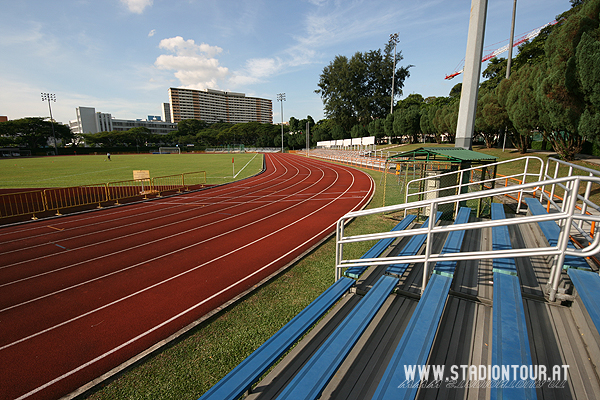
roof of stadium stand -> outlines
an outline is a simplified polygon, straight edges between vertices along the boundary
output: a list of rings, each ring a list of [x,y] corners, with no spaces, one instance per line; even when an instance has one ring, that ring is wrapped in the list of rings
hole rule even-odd
[[[405,162],[423,161],[452,162],[456,163],[459,162],[472,161],[485,163],[495,161],[497,157],[461,148],[456,148],[448,147],[444,148],[426,147],[422,147],[417,149],[397,154],[388,158],[388,161]]]

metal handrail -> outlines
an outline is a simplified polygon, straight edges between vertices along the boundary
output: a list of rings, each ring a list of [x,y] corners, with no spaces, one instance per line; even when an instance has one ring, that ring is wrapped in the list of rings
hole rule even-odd
[[[534,156],[525,156],[514,159],[506,160],[494,163],[469,168],[461,170],[444,173],[433,176],[414,179],[406,183],[405,198],[405,202],[408,203],[408,196],[416,196],[439,192],[450,189],[457,189],[457,193],[463,192],[463,187],[473,185],[480,185],[483,183],[490,183],[520,176],[524,177],[520,182],[525,183],[528,176],[536,177],[536,181],[542,180],[544,169],[544,163],[541,158]],[[496,167],[499,165],[518,162],[525,159],[525,167],[523,172],[509,176],[496,177],[491,179],[475,182],[464,183],[463,177],[464,173],[468,173],[483,168]],[[459,175],[458,179],[459,185],[418,192],[410,193],[410,188],[411,184],[423,182],[429,180],[438,179],[453,175]],[[536,160],[540,162],[540,168],[539,173],[533,174],[528,171],[530,160]],[[521,190],[519,193],[517,208],[517,212],[519,212],[523,194]],[[513,190],[511,193],[517,192]]]
[[[576,213],[576,204],[579,198],[578,194],[581,182],[588,182],[600,184],[600,177],[592,176],[570,176],[537,182],[524,183],[506,188],[499,188],[432,199],[348,213],[338,220],[336,228],[336,247],[335,270],[336,280],[340,278],[343,269],[348,267],[423,262],[426,266],[434,262],[444,260],[466,260],[517,257],[529,257],[539,255],[556,257],[549,282],[551,300],[553,300],[557,291],[563,262],[566,255],[584,257],[591,256],[600,252],[600,237],[596,234],[589,245],[581,249],[567,249],[571,229],[564,229],[565,225],[570,227],[574,221],[589,221],[600,222],[600,215],[589,215]],[[530,190],[543,186],[562,185],[565,189],[565,207],[559,212],[543,215],[442,226],[430,226],[416,229],[349,236],[344,236],[344,226],[352,219],[363,216],[423,208],[430,208],[432,215],[437,211],[439,205],[499,195],[512,192]],[[452,231],[477,229],[485,227],[517,225],[555,220],[562,227],[557,246],[497,251],[478,251],[447,254],[428,252],[424,255],[387,257],[372,259],[343,259],[344,245],[348,243],[377,240],[384,238],[399,238],[423,234],[427,235],[427,242],[431,243],[434,235]],[[424,291],[430,272],[429,268],[424,274],[422,289]]]

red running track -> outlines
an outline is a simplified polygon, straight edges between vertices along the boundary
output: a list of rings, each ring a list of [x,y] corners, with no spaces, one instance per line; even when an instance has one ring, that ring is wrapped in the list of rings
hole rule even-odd
[[[291,155],[265,155],[266,171],[256,177],[211,189],[183,195],[0,229],[0,399],[55,399],[74,391],[175,333],[232,299],[294,260],[331,233],[340,216],[364,206],[373,192],[374,184],[368,175],[354,169]]]

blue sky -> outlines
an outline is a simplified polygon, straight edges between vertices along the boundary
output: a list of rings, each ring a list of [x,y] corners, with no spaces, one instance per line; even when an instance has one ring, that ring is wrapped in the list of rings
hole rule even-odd
[[[324,118],[321,97],[314,93],[322,70],[338,55],[351,56],[355,53],[383,48],[391,33],[399,32],[399,47],[404,57],[401,65],[413,64],[401,98],[415,92],[427,96],[447,96],[453,86],[461,81],[461,76],[447,82],[443,77],[458,68],[465,55],[471,0],[293,0],[22,0],[3,2],[0,30],[0,114],[15,119],[30,116],[48,116],[48,104],[41,101],[40,92],[56,93],[57,101],[51,104],[54,118],[65,123],[76,118],[75,108],[79,106],[95,107],[97,111],[107,112],[118,118],[134,119],[161,114],[161,103],[168,102],[168,87],[210,88],[244,93],[273,100],[274,122],[281,121],[280,105],[276,100],[277,93],[285,92],[284,120],[292,116],[300,119],[310,115],[316,120]],[[517,8],[516,36],[542,26],[570,7],[569,0],[519,0]],[[485,44],[487,52],[502,47],[508,41],[513,0],[489,0]]]

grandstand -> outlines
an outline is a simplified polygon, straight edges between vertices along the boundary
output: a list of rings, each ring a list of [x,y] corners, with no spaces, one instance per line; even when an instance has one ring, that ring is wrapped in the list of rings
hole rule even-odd
[[[349,213],[337,223],[335,284],[200,399],[244,397],[248,399],[418,399],[475,398],[490,399],[595,398],[600,391],[600,278],[594,256],[600,249],[595,223],[600,222],[600,209],[590,197],[600,186],[600,173],[550,158],[537,180],[513,185],[477,185],[485,190],[431,196],[411,202]],[[369,214],[406,215],[391,231],[345,237],[344,223]],[[376,241],[372,248],[359,259],[344,259],[344,248],[360,241]],[[462,206],[480,198],[492,198],[491,217],[478,217],[477,209]],[[439,208],[446,205],[455,207],[451,220],[439,219]],[[430,370],[428,378],[419,379],[419,371]],[[568,176],[558,176],[558,171],[569,170]],[[425,218],[425,210],[438,218]],[[280,362],[263,376],[281,356]]]

